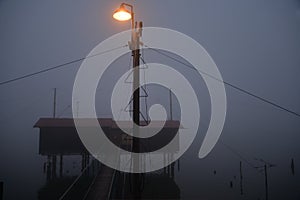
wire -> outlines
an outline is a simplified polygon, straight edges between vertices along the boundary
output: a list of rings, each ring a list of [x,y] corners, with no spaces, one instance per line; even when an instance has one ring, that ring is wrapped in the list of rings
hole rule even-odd
[[[234,154],[237,155],[237,156],[251,167],[255,169],[257,167],[255,166],[250,162],[240,153],[239,152],[228,145],[224,143],[221,141],[220,142],[221,144]]]
[[[122,45],[124,46],[117,47],[112,49],[97,53],[96,54],[84,57],[74,60],[52,67],[35,72],[31,73],[18,77],[8,80],[1,82],[0,81],[0,86],[3,85],[20,80],[27,78],[43,73],[56,69],[81,61],[89,58],[101,55],[118,49],[123,48],[129,46],[127,45]]]
[[[235,149],[234,149],[230,146],[229,145],[224,143],[225,142],[220,141],[220,145],[221,144],[226,148],[232,153],[236,155],[238,157],[253,169],[258,173],[261,174],[263,173],[257,168],[258,167],[254,165],[249,161],[239,152]]]
[[[259,96],[242,88],[230,83],[219,79],[215,77],[210,74],[203,71],[199,70],[200,73],[210,77],[211,78],[227,85],[234,89],[246,94],[255,98],[266,103],[278,108],[289,113],[298,117],[300,117],[300,114],[294,111],[284,107],[265,98]],[[144,45],[146,47],[151,50],[156,52],[177,62],[183,65],[196,71],[199,71],[191,65],[188,64],[182,61],[167,54],[157,49],[149,47],[150,46]]]

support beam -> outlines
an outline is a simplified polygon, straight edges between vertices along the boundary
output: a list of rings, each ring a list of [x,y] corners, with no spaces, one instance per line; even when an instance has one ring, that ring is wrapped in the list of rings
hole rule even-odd
[[[52,173],[52,177],[50,178],[55,179],[57,176],[56,171],[57,159],[56,155],[52,155],[52,171],[51,169]]]
[[[60,155],[60,170],[59,168],[60,172],[60,177],[63,177],[63,155]]]
[[[86,155],[82,154],[81,165],[81,171],[83,171],[85,167],[85,156]]]
[[[174,171],[175,165],[175,163],[172,163],[171,166],[171,177],[174,181],[175,175],[175,171],[174,173],[175,169]]]
[[[46,172],[47,181],[50,181],[51,177],[51,157],[49,154],[47,157]]]

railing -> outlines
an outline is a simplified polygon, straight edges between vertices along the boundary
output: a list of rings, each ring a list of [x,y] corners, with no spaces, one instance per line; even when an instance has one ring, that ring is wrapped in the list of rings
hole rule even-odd
[[[83,170],[70,186],[69,186],[59,199],[60,200],[64,200],[81,199],[85,199],[96,177],[100,171],[101,169],[101,164],[95,159],[93,159],[91,163],[83,169]]]
[[[128,192],[131,191],[130,180],[127,178],[132,174],[126,173],[125,173],[115,170],[110,187],[110,189],[108,195],[108,199],[123,199],[127,197],[128,197]]]
[[[108,193],[108,199],[112,199],[113,189],[115,188],[116,174],[117,173],[118,173],[116,169],[113,174],[111,182]]]

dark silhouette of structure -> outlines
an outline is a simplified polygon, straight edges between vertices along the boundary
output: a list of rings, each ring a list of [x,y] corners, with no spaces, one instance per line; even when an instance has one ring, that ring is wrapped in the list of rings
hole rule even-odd
[[[61,185],[56,194],[52,194],[51,198],[68,199],[79,199],[83,197],[87,199],[98,199],[100,196],[104,198],[115,197],[128,199],[133,198],[131,190],[127,185],[133,185],[131,173],[126,173],[118,172],[101,164],[96,160],[92,158],[80,139],[75,126],[73,118],[40,118],[34,126],[40,129],[39,136],[39,154],[47,157],[47,161],[45,164],[44,169],[47,176],[47,181],[45,186],[39,192],[39,199],[49,199],[47,194],[57,186]],[[181,192],[174,181],[175,173],[175,163],[173,163],[163,169],[161,175],[147,173],[147,184],[142,187],[146,190],[140,191],[140,195],[146,198],[179,198]],[[172,154],[179,150],[179,137],[177,132],[180,127],[179,121],[167,120],[161,130],[155,135],[149,138],[140,138],[140,152],[151,152],[159,149],[175,139],[177,142],[174,148],[174,152],[161,152],[167,160],[171,158]],[[99,118],[98,121],[109,140],[120,147],[129,151],[132,149],[133,141],[132,137],[122,131],[118,126],[116,122],[109,118]],[[63,170],[63,162],[64,156],[77,155],[81,156],[81,169],[82,173],[75,179],[71,177],[64,177]],[[117,123],[124,128],[132,129],[132,122],[126,121],[121,121]],[[91,119],[79,119],[84,122],[85,128],[92,128]],[[169,183],[163,187],[165,192],[160,191],[163,189],[154,187],[161,182]],[[156,129],[160,126],[161,122],[152,121],[152,128]],[[143,184],[145,184],[146,175],[142,176]],[[148,124],[145,122],[139,122],[143,126]],[[59,165],[56,158],[59,157]],[[71,185],[68,189],[65,185]],[[156,188],[156,191],[150,188]],[[179,160],[178,162],[178,170],[179,168]],[[58,171],[57,166],[60,166]]]

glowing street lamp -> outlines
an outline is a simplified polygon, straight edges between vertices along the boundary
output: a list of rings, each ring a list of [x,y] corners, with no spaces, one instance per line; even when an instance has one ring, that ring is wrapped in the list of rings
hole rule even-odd
[[[131,40],[129,43],[129,47],[132,52],[133,60],[133,102],[133,121],[135,125],[133,127],[133,131],[132,148],[132,152],[138,153],[140,150],[139,134],[140,116],[140,93],[139,89],[140,83],[139,67],[140,63],[139,64],[140,58],[140,38],[142,34],[142,22],[137,23],[134,19],[133,6],[129,4],[122,3],[118,9],[113,13],[113,18],[119,21],[127,21],[131,19],[131,28],[132,32],[131,36]],[[140,199],[140,190],[139,192],[140,184],[140,175],[136,173],[133,173],[132,176],[133,192],[136,199]],[[138,171],[139,165],[139,157],[133,157],[133,167],[135,171]],[[126,6],[130,8],[130,12],[125,8]]]
[[[132,17],[132,12],[131,12],[126,9],[124,4],[121,4],[120,8],[119,8],[114,12],[113,17],[115,19],[119,21],[126,21],[131,19]]]
[[[134,88],[133,97],[133,120],[136,125],[140,125],[140,104],[139,100],[140,96],[139,87],[140,81],[139,75],[140,47],[141,41],[140,43],[140,38],[142,34],[142,22],[138,23],[134,21],[134,17],[133,6],[129,4],[125,3],[122,3],[118,9],[113,13],[113,18],[119,21],[127,21],[131,19],[132,28],[131,26],[132,33],[131,36],[131,40],[129,43],[129,47],[132,52],[133,60],[133,68],[135,69],[133,72],[133,90]],[[136,136],[138,136],[138,132],[140,131],[136,130],[135,131],[136,127],[135,125],[133,129],[133,134],[135,137],[133,139],[133,152],[138,152],[139,150],[139,145],[134,145],[138,143],[138,139]],[[126,7],[130,7],[130,11],[126,9]]]
[[[131,19],[131,23],[132,27],[130,28],[134,29],[135,28],[134,25],[134,17],[133,6],[129,4],[125,3],[122,3],[118,9],[114,12],[113,17],[115,19],[119,21],[127,21]],[[130,11],[126,9],[125,5],[126,6],[130,8]]]

